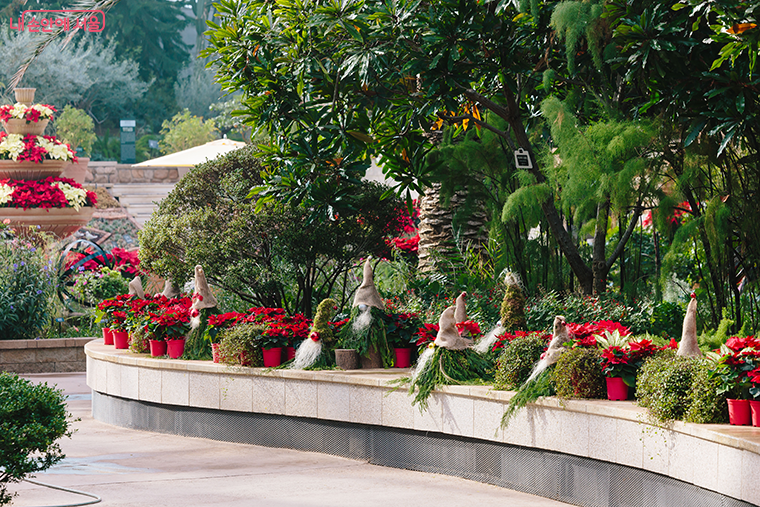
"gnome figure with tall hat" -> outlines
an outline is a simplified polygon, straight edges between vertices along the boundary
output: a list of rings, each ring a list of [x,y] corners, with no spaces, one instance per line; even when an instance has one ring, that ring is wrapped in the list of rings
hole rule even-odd
[[[356,292],[351,310],[349,322],[341,328],[339,341],[341,348],[357,350],[364,368],[370,368],[391,367],[394,360],[393,352],[388,344],[385,328],[385,304],[374,284],[374,274],[369,257],[363,265],[363,280]]]
[[[192,297],[193,301],[191,309],[191,330],[187,338],[185,349],[185,355],[191,359],[207,359],[211,358],[211,343],[204,336],[208,323],[208,318],[219,313],[217,306],[217,301],[212,292],[207,282],[202,266],[198,265],[195,268],[194,293]]]
[[[420,356],[409,380],[409,393],[414,396],[413,403],[419,403],[421,411],[427,407],[427,399],[434,389],[442,385],[455,385],[479,379],[487,380],[490,375],[491,363],[473,349],[474,340],[462,335],[456,325],[467,320],[465,304],[466,293],[462,292],[457,298],[455,305],[445,309],[439,319],[439,329],[435,340],[427,346]]]
[[[176,298],[180,293],[174,285],[171,279],[166,279],[164,285],[164,290],[159,294],[169,299]]]
[[[136,276],[129,282],[128,286],[130,295],[134,295],[143,300],[145,296],[140,276]]]
[[[682,330],[682,335],[678,350],[676,355],[688,357],[701,357],[702,353],[699,347],[697,339],[696,318],[697,307],[696,294],[692,293],[690,302],[687,308],[686,314],[684,318]]]

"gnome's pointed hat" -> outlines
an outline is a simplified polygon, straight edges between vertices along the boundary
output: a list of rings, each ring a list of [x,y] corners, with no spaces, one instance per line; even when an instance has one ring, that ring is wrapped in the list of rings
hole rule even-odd
[[[129,291],[129,295],[135,295],[143,300],[145,296],[140,276],[136,276],[128,283]]]
[[[163,291],[161,294],[168,298],[173,298],[179,295],[179,291],[175,288],[171,280],[167,279],[165,282]]]
[[[379,309],[385,312],[385,305],[374,284],[374,277],[372,267],[368,258],[363,266],[363,281],[356,293],[353,304],[354,307],[361,305],[371,306]]]
[[[455,308],[456,308],[454,317],[456,323],[463,322],[467,320],[466,306],[465,299],[467,295],[467,292],[463,292],[456,298]]]
[[[569,336],[566,321],[564,316],[556,316],[553,325],[553,336],[547,349],[543,357],[547,365],[554,364],[565,349],[562,345],[569,340]]]
[[[697,306],[696,295],[692,293],[690,302],[687,308],[686,314],[684,318],[682,330],[682,335],[677,354],[678,356],[695,357],[701,357],[702,353],[698,346],[696,326],[696,316]]]
[[[203,269],[199,264],[195,268],[195,287],[194,294],[201,297],[194,296],[193,308],[197,310],[216,307],[218,304],[209,287]]]
[[[456,307],[452,306],[444,310],[439,319],[439,330],[434,343],[438,346],[452,350],[462,350],[472,346],[474,342],[472,339],[467,339],[460,336],[456,327],[455,317]]]

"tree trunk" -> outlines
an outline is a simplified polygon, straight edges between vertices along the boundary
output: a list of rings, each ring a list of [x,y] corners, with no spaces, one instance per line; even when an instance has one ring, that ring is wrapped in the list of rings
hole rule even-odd
[[[598,204],[597,211],[594,241],[592,259],[592,264],[594,283],[594,293],[598,295],[606,292],[606,284],[608,271],[606,259],[606,240],[610,202],[609,196],[604,202]]]

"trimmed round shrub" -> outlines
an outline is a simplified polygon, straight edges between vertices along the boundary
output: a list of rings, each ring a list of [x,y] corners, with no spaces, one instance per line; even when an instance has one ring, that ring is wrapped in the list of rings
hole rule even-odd
[[[595,348],[586,348],[580,347],[565,351],[559,358],[554,368],[552,376],[557,395],[563,398],[606,398],[606,387],[605,376],[600,363],[600,351]]]
[[[265,325],[249,323],[244,323],[235,326],[222,332],[219,344],[219,351],[220,359],[223,363],[231,365],[239,365],[243,364],[253,367],[263,367],[263,355],[261,345],[261,336],[267,328]]]
[[[56,440],[64,436],[71,436],[64,395],[61,391],[43,384],[36,385],[13,374],[0,372],[0,471],[0,506],[10,503],[15,493],[8,493],[7,488],[10,483],[17,483],[29,474],[41,472],[61,461],[65,456]]]
[[[719,380],[711,376],[713,367],[709,361],[704,359],[695,360],[691,389],[689,406],[684,417],[684,421],[703,424],[714,423],[728,423],[727,403],[725,397],[717,395]]]
[[[516,389],[528,379],[535,365],[540,359],[541,355],[547,347],[547,341],[539,335],[530,335],[516,338],[504,348],[498,360],[494,388],[502,390]]]
[[[658,421],[665,422],[682,419],[689,407],[690,403],[691,390],[694,373],[695,359],[679,357],[670,353],[656,356],[646,361],[641,369],[637,379],[636,391],[639,405],[648,409],[649,413]]]

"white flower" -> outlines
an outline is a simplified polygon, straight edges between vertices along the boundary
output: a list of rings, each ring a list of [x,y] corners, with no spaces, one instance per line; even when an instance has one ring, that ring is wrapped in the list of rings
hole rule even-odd
[[[66,161],[68,160],[72,160],[72,155],[68,147],[64,144],[50,141],[41,136],[37,136],[37,144],[46,150],[49,157],[53,159]]]
[[[11,111],[11,117],[14,118],[23,119],[25,116],[27,108],[28,107],[21,103],[16,102],[18,103],[15,103],[12,110]]]
[[[41,104],[36,104],[31,107],[31,108],[40,112],[40,118],[43,119],[48,119],[52,118],[53,114],[53,113],[52,109]]]
[[[8,154],[12,160],[16,161],[18,157],[24,150],[24,144],[22,140],[22,136],[18,134],[9,134],[0,144],[0,154]]]
[[[4,184],[0,184],[0,204],[5,204],[11,201],[14,188],[8,185]]]
[[[56,182],[52,184],[57,187],[64,193],[69,205],[77,211],[86,204],[86,200],[87,194],[85,189],[81,188],[76,188],[69,184],[61,182]]]

